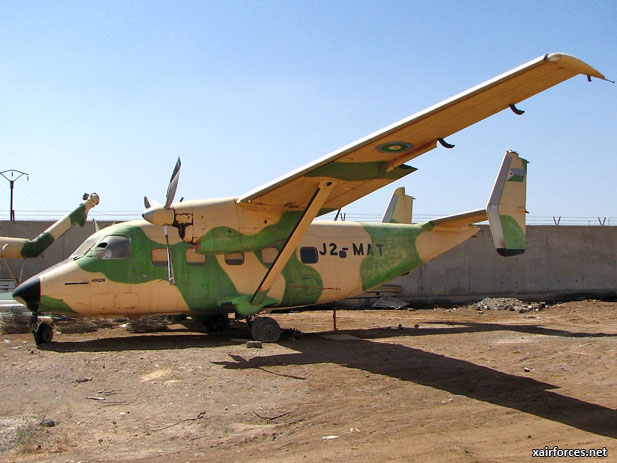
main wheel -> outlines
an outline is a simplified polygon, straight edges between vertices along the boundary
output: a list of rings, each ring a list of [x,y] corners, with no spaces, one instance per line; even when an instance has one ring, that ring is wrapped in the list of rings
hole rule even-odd
[[[252,320],[251,330],[252,338],[257,341],[273,343],[278,341],[280,338],[280,327],[277,321],[269,317],[259,317]]]
[[[34,335],[35,339],[35,343],[38,345],[48,343],[52,341],[53,335],[53,330],[49,324],[45,323],[40,323],[36,329]]]

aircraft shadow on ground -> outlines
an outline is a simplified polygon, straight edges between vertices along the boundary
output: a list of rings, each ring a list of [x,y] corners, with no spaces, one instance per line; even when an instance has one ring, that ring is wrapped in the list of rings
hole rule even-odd
[[[420,326],[417,328],[390,329],[384,332],[384,328],[380,328],[367,330],[356,330],[364,332],[363,338],[377,338],[403,335],[406,336],[415,336],[449,334],[457,334],[477,332],[500,331],[510,331],[528,334],[565,337],[580,338],[617,337],[617,333],[604,333],[598,332],[594,333],[576,332],[560,329],[547,328],[537,325],[528,325],[522,324],[518,325],[508,324],[447,321],[432,321],[427,323],[431,327],[424,327]],[[440,325],[444,328],[437,328],[433,325]],[[348,333],[344,330],[339,330],[340,333]]]
[[[246,337],[246,332],[241,333],[204,335],[206,334],[174,334],[170,333],[160,334],[137,334],[132,336],[114,337],[75,341],[62,341],[39,345],[38,349],[64,353],[75,352],[111,352],[141,350],[156,350],[202,348],[209,348],[230,345],[237,345],[238,341],[231,341],[235,336]]]
[[[319,335],[332,333],[312,333],[307,337],[291,341],[289,333],[284,335],[280,344],[297,352],[281,354],[260,356],[246,360],[238,355],[231,356],[232,360],[214,363],[230,369],[264,369],[268,367],[328,363],[332,363],[430,387],[531,414],[606,437],[617,438],[617,410],[561,395],[553,391],[557,386],[525,377],[505,373],[464,360],[457,359],[398,344],[370,341],[372,339],[487,331],[516,331],[525,333],[572,337],[601,337],[617,335],[600,333],[580,333],[544,328],[533,325],[509,325],[470,323],[440,322],[444,328],[394,329],[380,328],[338,331],[339,334],[348,334],[359,338],[351,341],[328,341],[319,339]],[[38,348],[59,352],[85,352],[206,348],[237,344],[234,337],[247,338],[246,330],[232,330],[228,333],[212,335],[167,333],[50,343]]]
[[[332,346],[324,349],[323,343],[315,343],[310,338],[282,344],[298,353],[254,357],[248,360],[236,355],[228,362],[212,362],[231,369],[263,368],[281,366],[332,363],[430,387],[534,415],[606,437],[617,438],[617,410],[561,395],[553,391],[557,386],[525,377],[505,373],[467,361],[396,344],[359,339],[350,341],[332,341]]]

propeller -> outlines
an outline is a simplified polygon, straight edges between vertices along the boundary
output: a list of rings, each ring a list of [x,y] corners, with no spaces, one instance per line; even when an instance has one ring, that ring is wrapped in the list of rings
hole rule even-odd
[[[168,277],[170,285],[174,285],[174,276],[173,269],[172,254],[169,243],[168,226],[173,225],[175,217],[173,209],[171,208],[178,184],[181,165],[181,160],[178,158],[170,179],[166,195],[165,205],[161,205],[155,201],[150,201],[147,196],[144,196],[144,204],[146,208],[142,215],[145,220],[154,224],[163,226],[164,233],[166,242],[167,254]]]

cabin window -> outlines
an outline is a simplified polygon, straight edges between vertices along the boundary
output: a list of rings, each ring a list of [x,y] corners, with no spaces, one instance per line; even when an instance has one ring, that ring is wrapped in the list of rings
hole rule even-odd
[[[318,262],[318,250],[314,247],[300,247],[300,257],[302,262],[308,264],[314,264]]]
[[[242,265],[244,262],[244,253],[242,252],[234,252],[232,253],[227,253],[224,255],[225,261],[228,265]]]
[[[191,248],[187,248],[185,253],[186,257],[186,263],[190,266],[201,266],[205,264],[206,258],[205,254],[200,254],[196,252]]]
[[[268,265],[274,263],[275,260],[278,255],[279,252],[277,248],[273,247],[268,247],[261,250],[261,255],[263,263]]]
[[[130,253],[130,241],[127,237],[115,235],[111,235],[102,239],[90,252],[90,257],[102,259],[123,259],[129,257]]]
[[[153,248],[151,254],[152,264],[156,267],[167,267],[167,248]]]

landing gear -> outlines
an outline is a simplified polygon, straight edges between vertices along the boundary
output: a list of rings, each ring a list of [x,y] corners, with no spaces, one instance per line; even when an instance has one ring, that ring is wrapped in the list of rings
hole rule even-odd
[[[28,324],[29,328],[33,334],[36,345],[48,343],[52,341],[53,335],[53,331],[52,327],[48,324],[44,322],[39,321],[38,314],[34,312]]]
[[[277,342],[280,338],[280,327],[277,321],[269,317],[258,317],[253,319],[250,325],[251,329],[252,338],[257,341],[272,343]]]
[[[38,345],[48,343],[52,341],[53,335],[53,329],[49,324],[45,323],[40,323],[34,332],[35,343]]]
[[[212,333],[217,333],[226,332],[229,328],[229,319],[227,313],[218,313],[220,314],[206,315],[193,315],[192,318],[200,322],[205,325],[207,332]]]

